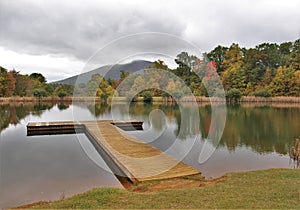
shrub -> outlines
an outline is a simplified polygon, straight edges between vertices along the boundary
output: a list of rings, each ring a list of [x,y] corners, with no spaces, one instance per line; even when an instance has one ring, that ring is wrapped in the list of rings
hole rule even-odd
[[[239,102],[240,98],[241,100],[242,95],[241,91],[237,89],[234,88],[230,90],[226,93],[226,99],[227,101],[236,103]]]
[[[39,98],[46,97],[48,95],[46,91],[43,89],[36,89],[33,91],[33,95],[38,98],[41,99]]]
[[[60,99],[61,97],[61,99],[65,97],[67,94],[68,93],[64,90],[59,90],[57,94]]]
[[[153,98],[151,92],[147,91],[143,93],[143,101],[146,102],[152,102]]]
[[[272,95],[269,91],[265,90],[258,90],[260,91],[253,92],[253,94],[252,95],[256,97],[271,97]]]

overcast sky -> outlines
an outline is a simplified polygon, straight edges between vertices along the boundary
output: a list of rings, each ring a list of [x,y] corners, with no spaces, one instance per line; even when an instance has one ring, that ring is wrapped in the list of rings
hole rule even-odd
[[[77,0],[64,1],[58,0],[45,1],[41,0],[0,0],[0,66],[10,69],[15,69],[24,74],[29,74],[33,72],[39,72],[46,76],[48,81],[53,81],[75,75],[81,72],[87,61],[95,52],[114,40],[127,35],[146,32],[159,32],[174,35],[195,45],[204,52],[210,51],[219,44],[227,46],[234,42],[244,47],[252,47],[263,42],[278,42],[293,41],[300,38],[300,0],[204,0],[170,0],[166,1],[158,0],[152,0],[148,1],[140,0],[101,1]],[[121,49],[124,55],[130,52],[129,48],[137,48],[153,52],[155,47],[171,49],[173,43],[165,41],[156,45],[155,41],[138,43],[133,42]],[[104,59],[103,63],[110,63],[109,59]],[[114,51],[107,56],[114,56]]]

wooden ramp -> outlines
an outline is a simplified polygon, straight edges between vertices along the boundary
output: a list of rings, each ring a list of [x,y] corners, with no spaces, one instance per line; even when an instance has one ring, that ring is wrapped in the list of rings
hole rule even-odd
[[[139,140],[118,127],[118,125],[127,127],[131,124],[137,127],[142,124],[142,122],[136,121],[127,121],[113,122],[109,120],[105,120],[101,121],[86,121],[78,123],[74,122],[29,123],[27,126],[28,133],[32,135],[36,135],[39,128],[41,129],[43,135],[48,128],[48,132],[66,129],[69,134],[71,130],[85,133],[96,147],[107,154],[109,163],[106,163],[110,166],[114,165],[117,166],[118,170],[111,170],[115,173],[122,172],[121,176],[125,176],[130,179],[133,183],[151,180],[159,180],[191,175],[200,174],[200,172],[152,146]]]

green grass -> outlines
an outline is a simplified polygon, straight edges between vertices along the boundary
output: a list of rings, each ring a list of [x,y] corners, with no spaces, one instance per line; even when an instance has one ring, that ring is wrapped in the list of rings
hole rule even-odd
[[[163,208],[179,208],[183,209],[190,208],[277,208],[300,208],[300,170],[282,169],[270,169],[270,170],[235,173],[228,174],[225,180],[214,185],[195,188],[171,190],[166,190],[149,193],[142,193],[132,192],[122,189],[115,189],[111,188],[105,189],[95,189],[88,192],[55,202],[37,204],[32,207],[37,208],[66,208],[70,209],[79,208],[87,209],[94,208]]]

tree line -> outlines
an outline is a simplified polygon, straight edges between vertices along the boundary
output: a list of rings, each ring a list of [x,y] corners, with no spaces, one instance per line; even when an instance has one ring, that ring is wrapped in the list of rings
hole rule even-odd
[[[232,44],[229,48],[222,46],[217,47],[209,53],[206,54],[208,58],[216,62],[217,71],[220,74],[223,85],[226,91],[234,88],[240,90],[243,95],[270,96],[299,96],[300,92],[300,38],[294,42],[285,42],[280,44],[272,43],[265,43],[258,45],[254,48],[240,48],[238,44]]]
[[[114,94],[120,96],[128,96],[131,92],[135,93],[138,88],[150,84],[152,88],[141,92],[136,96],[167,96],[171,95],[179,98],[188,93],[188,89],[196,96],[219,96],[224,88],[226,96],[230,97],[253,96],[265,97],[278,96],[300,96],[300,39],[293,42],[285,42],[280,44],[272,43],[262,43],[253,48],[242,48],[237,44],[233,43],[230,47],[218,46],[208,53],[204,53],[202,58],[199,58],[194,55],[189,55],[188,52],[182,52],[176,56],[175,62],[177,63],[176,69],[171,69],[161,60],[155,61],[152,66],[145,70],[146,75],[132,75],[122,70],[119,80],[106,79],[99,75],[94,75],[87,84],[81,84],[75,88],[75,93],[81,95],[94,95],[106,99]],[[166,70],[177,77],[168,76],[164,77],[158,70]],[[119,86],[126,77],[127,79],[124,85]],[[217,80],[221,81],[218,84]]]
[[[106,100],[114,95],[118,96],[135,97],[141,96],[151,99],[151,97],[156,96],[181,98],[187,94],[192,94],[196,96],[217,96],[224,95],[223,86],[227,97],[256,96],[264,97],[279,96],[300,96],[300,39],[293,42],[285,42],[280,44],[274,43],[263,43],[251,48],[241,48],[238,44],[234,43],[229,47],[219,45],[209,52],[205,54],[200,58],[187,52],[182,52],[177,55],[175,60],[177,67],[173,69],[169,68],[162,60],[157,60],[149,68],[144,70],[146,74],[131,74],[125,71],[121,71],[119,79],[106,79],[98,74],[93,75],[88,83],[78,84],[74,87],[70,85],[47,84],[44,76],[38,73],[34,73],[30,75],[23,75],[13,70],[8,72],[5,68],[0,68],[0,97],[21,96],[33,96],[42,97],[52,95],[63,97],[67,95],[84,96],[95,96],[100,98]],[[146,90],[137,92],[141,87],[151,87]],[[170,74],[161,74],[161,68]]]
[[[9,71],[4,68],[0,66],[0,97],[13,97],[11,96],[29,97],[34,96],[40,98],[50,96],[54,96],[63,97],[72,95],[73,91],[73,86],[71,85],[59,84],[55,84],[47,83],[46,78],[42,74],[38,73],[33,73],[29,75],[20,74],[18,71],[13,70]]]

